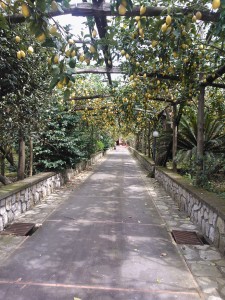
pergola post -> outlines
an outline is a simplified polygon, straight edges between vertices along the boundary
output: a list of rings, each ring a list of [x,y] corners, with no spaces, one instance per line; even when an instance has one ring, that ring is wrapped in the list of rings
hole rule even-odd
[[[25,138],[22,129],[19,129],[19,146],[18,163],[18,167],[17,176],[18,180],[23,180],[25,177]]]
[[[148,127],[147,142],[147,146],[148,150],[147,148],[147,154],[150,159],[151,153],[151,144],[150,140],[151,132],[151,124],[149,120],[148,123]]]
[[[139,136],[139,131],[136,135],[135,148],[137,150],[139,150],[139,146],[140,140],[139,142],[140,137]]]
[[[177,164],[175,159],[177,152],[177,136],[178,132],[177,119],[177,107],[175,104],[173,107],[173,145],[172,154],[173,160],[172,158],[173,166],[173,171],[177,172]]]
[[[147,137],[148,139],[147,132],[147,119],[145,123],[144,138],[144,154],[147,155]]]
[[[201,186],[202,184],[202,178],[204,167],[203,161],[204,153],[204,112],[205,92],[205,86],[200,86],[200,91],[198,99],[198,107],[197,126],[197,151],[196,170],[196,185]]]
[[[145,153],[145,129],[143,129],[142,132],[142,139],[141,144],[142,142],[141,147],[141,151],[144,155]]]

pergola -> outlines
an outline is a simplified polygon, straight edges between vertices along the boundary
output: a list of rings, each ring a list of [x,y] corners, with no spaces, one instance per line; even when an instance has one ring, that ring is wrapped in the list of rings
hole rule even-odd
[[[71,5],[70,9],[65,9],[63,13],[58,11],[50,12],[48,16],[51,17],[58,16],[64,14],[70,14],[75,17],[78,16],[88,17],[93,16],[97,27],[100,39],[104,38],[106,34],[107,20],[107,16],[119,16],[118,12],[111,9],[110,4],[103,1],[93,0],[93,3],[82,2],[75,5]],[[197,160],[198,170],[197,175],[200,176],[203,168],[204,131],[204,118],[205,96],[205,88],[209,86],[217,88],[225,88],[225,84],[215,83],[215,81],[225,73],[225,65],[222,65],[203,81],[200,74],[198,85],[199,92],[198,103],[198,123],[197,146]],[[111,55],[108,46],[106,45],[102,48],[105,62],[105,67],[97,67],[95,68],[91,67],[83,69],[76,69],[75,74],[87,73],[106,74],[108,78],[109,84],[112,84],[111,74],[126,73],[118,67],[113,66],[113,64],[109,64],[109,59],[112,63]],[[173,107],[174,116],[173,127],[173,159],[174,169],[176,169],[175,157],[177,150],[177,104],[181,103],[180,99],[176,100],[158,98],[154,98],[153,101],[164,101],[167,106],[169,102]],[[180,82],[181,78],[177,75],[166,75],[159,73],[150,73],[145,75],[149,78],[153,77],[159,80],[167,80]],[[153,17],[157,17],[164,13],[166,13],[167,9],[166,7],[147,7],[144,16]],[[215,13],[208,10],[202,10],[202,21],[217,22],[220,17],[220,12]],[[132,10],[126,12],[125,17],[140,16],[140,6],[135,6]],[[71,100],[80,100],[110,97],[108,95],[96,95],[92,96],[71,98]],[[20,15],[13,16],[7,18],[12,22],[18,23],[24,21],[24,17]],[[179,8],[179,12],[186,15],[193,13],[193,9],[189,8]],[[93,110],[90,106],[87,110]]]

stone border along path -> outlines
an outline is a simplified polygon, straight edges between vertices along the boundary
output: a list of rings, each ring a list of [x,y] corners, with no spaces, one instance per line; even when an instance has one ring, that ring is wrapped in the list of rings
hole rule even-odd
[[[183,257],[197,282],[204,295],[206,300],[216,300],[225,299],[225,259],[215,247],[210,245],[180,245],[175,243],[180,253]],[[149,178],[146,170],[141,166],[142,171],[141,176],[145,183],[150,196],[155,204],[159,213],[167,225],[168,232],[175,230],[180,230],[195,231],[201,234],[200,228],[196,225],[192,223],[186,213],[179,210],[178,206],[172,198],[167,193],[163,187],[153,178]]]
[[[106,159],[105,156],[100,159],[96,163],[89,167],[84,171],[72,177],[73,178],[63,186],[59,188],[55,189],[54,193],[53,193],[48,196],[33,208],[20,215],[14,222],[31,223],[35,223],[37,227],[43,226],[41,225],[47,218],[50,215],[67,199],[69,195],[74,189],[88,178],[93,172],[94,166],[100,163]],[[0,266],[18,247],[29,237],[19,236],[14,236],[0,235]]]
[[[206,300],[216,300],[225,299],[225,260],[214,246],[207,245],[197,246],[176,245],[174,242],[179,252],[186,262],[194,277],[202,291]],[[167,225],[168,232],[174,229],[183,230],[193,230],[198,231],[198,227],[192,223],[185,213],[179,211],[178,206],[154,178],[149,178],[147,171],[141,167],[140,177],[144,181],[149,194],[161,216]],[[19,222],[30,222],[35,223],[40,226],[50,214],[64,202],[76,187],[86,180],[93,172],[94,166],[75,176],[64,186],[57,190],[52,194],[48,196],[38,205],[31,210],[21,215],[16,221]],[[29,237],[0,236],[0,265]],[[108,157],[103,157],[97,164],[103,162]]]

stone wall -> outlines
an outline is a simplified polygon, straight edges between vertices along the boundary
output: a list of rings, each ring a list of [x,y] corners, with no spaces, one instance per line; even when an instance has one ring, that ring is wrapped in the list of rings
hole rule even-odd
[[[91,156],[90,160],[84,161],[76,165],[75,169],[68,169],[61,173],[48,172],[44,173],[40,173],[31,177],[25,179],[5,186],[0,189],[0,232],[4,229],[8,223],[10,223],[18,216],[22,213],[28,210],[33,206],[38,203],[48,195],[52,193],[56,188],[58,188],[67,182],[72,176],[77,174],[84,170],[89,166],[93,164],[103,156],[103,151]]]
[[[150,176],[154,177],[155,167],[155,165],[153,161],[145,155],[139,152],[133,148],[131,147],[129,147],[129,151],[133,154],[134,157],[136,157],[144,168],[149,171]]]
[[[220,250],[225,255],[225,199],[221,198],[215,194],[199,188],[192,186],[189,181],[178,174],[172,171],[162,167],[155,167],[155,178],[165,189],[178,204],[180,210],[185,211],[190,218],[194,223],[199,225],[204,236]],[[140,153],[135,150],[135,155],[144,167],[149,161],[149,159]],[[146,162],[143,165],[143,160]]]

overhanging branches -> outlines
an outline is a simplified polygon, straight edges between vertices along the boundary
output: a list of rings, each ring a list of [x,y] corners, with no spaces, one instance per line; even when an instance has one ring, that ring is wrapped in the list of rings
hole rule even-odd
[[[72,14],[72,16],[80,16],[84,17],[93,16],[97,17],[110,16],[119,16],[119,12],[115,10],[113,11],[109,3],[102,3],[99,5],[94,4],[85,2],[83,3],[78,3],[73,5],[69,8],[64,10],[64,12],[57,11],[55,12],[49,12],[47,16],[51,17],[68,14]],[[160,16],[164,14],[166,15],[168,11],[166,7],[147,7],[146,11],[144,16],[155,17]],[[219,21],[220,13],[215,13],[208,10],[202,10],[202,21],[216,22]],[[195,13],[197,9],[189,8],[176,8],[175,6],[174,11],[180,14],[187,15]],[[12,23],[17,23],[24,22],[25,18],[21,15],[14,15],[7,18]],[[140,16],[140,6],[135,6],[132,11],[127,11],[125,16],[129,17],[134,16]]]
[[[76,97],[72,97],[68,100],[74,101],[73,100],[75,101],[82,100],[97,99],[100,98],[98,99],[104,98],[108,98],[113,96],[107,95],[94,95],[92,96],[84,96]]]

